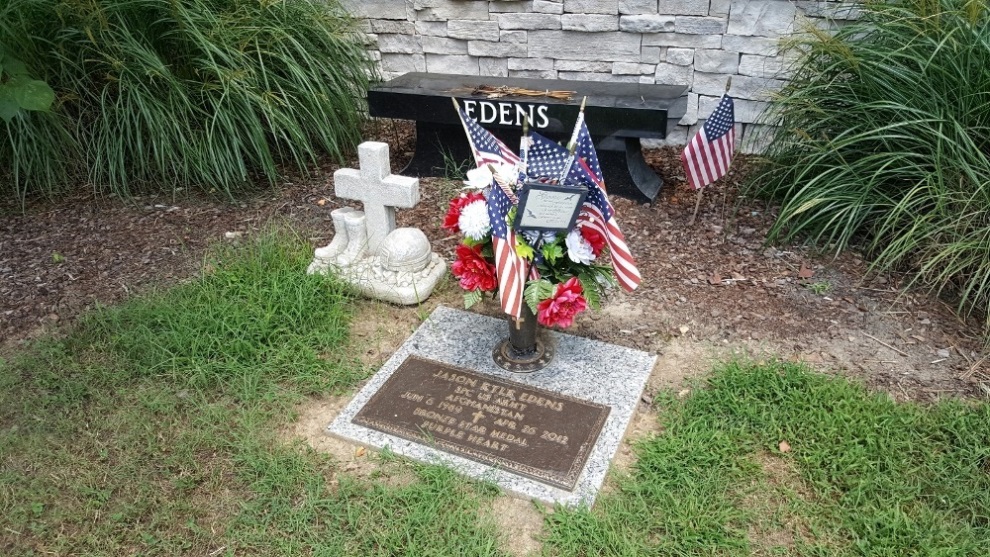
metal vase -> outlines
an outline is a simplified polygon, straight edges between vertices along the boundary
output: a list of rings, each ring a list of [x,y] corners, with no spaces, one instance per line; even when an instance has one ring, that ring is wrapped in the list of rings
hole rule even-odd
[[[508,318],[509,335],[496,346],[493,352],[493,359],[497,365],[508,371],[516,373],[531,373],[544,368],[551,362],[554,354],[552,346],[541,337],[539,323],[527,304],[523,303],[519,319]]]

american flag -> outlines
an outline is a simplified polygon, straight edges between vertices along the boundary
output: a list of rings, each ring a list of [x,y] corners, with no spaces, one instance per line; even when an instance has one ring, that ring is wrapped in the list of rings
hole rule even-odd
[[[727,95],[723,95],[717,107],[702,127],[681,153],[681,157],[689,183],[695,190],[703,188],[726,174],[730,165],[735,148],[734,139],[734,107],[732,98]]]
[[[617,222],[614,210],[608,199],[600,165],[592,138],[581,113],[578,120],[574,139],[576,147],[575,157],[564,179],[564,183],[582,183],[588,185],[589,191],[577,221],[597,231],[605,238],[608,245],[616,278],[620,285],[629,292],[633,290],[641,283],[641,276]],[[564,172],[564,166],[571,160],[567,149],[538,134],[533,133],[534,143],[529,152],[529,168],[531,178],[539,175],[559,177]]]
[[[507,216],[510,210],[518,201],[512,190],[512,184],[505,182],[504,178],[496,176],[495,181],[498,187],[492,187],[487,201],[496,265],[496,273],[499,283],[499,294],[501,306],[504,312],[518,319],[521,315],[527,271],[527,262],[517,254],[515,248],[516,241],[515,234],[507,222]],[[482,127],[462,110],[455,99],[454,103],[466,132],[477,166],[506,164],[516,166],[520,160],[507,146]]]
[[[514,204],[502,187],[492,188],[487,202],[496,264],[496,272],[499,284],[499,294],[501,306],[504,312],[518,319],[522,308],[527,271],[527,264],[524,258],[519,257],[515,249],[516,235],[507,222],[507,215]]]
[[[455,98],[454,103],[466,132],[476,164],[479,168],[488,165],[494,165],[497,169],[499,165],[517,166],[520,162],[519,157],[501,141],[482,127],[473,119],[464,112],[457,103]],[[500,187],[513,204],[518,203],[518,199],[510,187],[499,181]]]
[[[482,127],[473,119],[469,116],[457,105],[459,116],[465,128],[476,164],[479,168],[488,164],[500,165],[498,164],[516,165],[520,160],[518,156],[500,140]]]
[[[566,149],[549,139],[533,131],[530,135],[531,141],[528,150],[526,171],[529,178],[539,181],[557,180],[562,173],[569,158],[569,153]]]

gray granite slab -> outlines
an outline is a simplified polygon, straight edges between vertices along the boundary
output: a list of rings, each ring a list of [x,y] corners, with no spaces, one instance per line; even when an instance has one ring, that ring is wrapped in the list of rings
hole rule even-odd
[[[496,344],[508,334],[507,321],[440,306],[432,314],[367,383],[328,427],[329,433],[379,449],[387,447],[393,452],[420,461],[447,465],[471,477],[492,482],[513,493],[547,502],[567,505],[592,504],[607,475],[610,463],[626,431],[657,357],[645,352],[553,331],[543,331],[556,347],[556,357],[547,368],[531,374],[514,374],[497,367],[492,360],[491,354]],[[351,423],[352,419],[410,354],[609,406],[611,410],[574,490],[569,491],[424,445]]]

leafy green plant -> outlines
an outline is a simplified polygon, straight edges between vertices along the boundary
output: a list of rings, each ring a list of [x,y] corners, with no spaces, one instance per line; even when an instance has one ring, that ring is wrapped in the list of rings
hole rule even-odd
[[[770,240],[806,239],[841,250],[858,243],[872,256],[874,271],[907,270],[918,285],[957,296],[959,312],[967,315],[979,310],[986,318],[990,296],[990,13],[985,2],[966,0],[917,0],[891,3],[865,3],[861,18],[832,34],[813,29],[792,44],[800,56],[793,79],[766,114],[767,121],[782,124],[768,149],[762,172],[754,173],[749,186],[758,193],[781,201],[781,214],[770,231]]]
[[[373,66],[351,20],[337,2],[230,0],[133,0],[129,1],[11,0],[0,8],[0,48],[18,47],[19,56],[59,93],[59,121],[75,146],[79,164],[92,186],[126,196],[137,188],[175,188],[198,187],[230,195],[260,180],[275,183],[284,164],[304,171],[325,153],[340,159],[358,142],[364,92],[373,76]],[[59,135],[38,133],[35,122],[7,124],[12,146],[0,151],[0,167],[29,154],[30,145],[63,141]],[[17,194],[57,190],[53,177],[27,168],[9,178]]]
[[[0,118],[8,124],[21,111],[46,111],[50,109],[55,99],[55,93],[46,82],[32,78],[24,62],[5,54],[0,49]]]

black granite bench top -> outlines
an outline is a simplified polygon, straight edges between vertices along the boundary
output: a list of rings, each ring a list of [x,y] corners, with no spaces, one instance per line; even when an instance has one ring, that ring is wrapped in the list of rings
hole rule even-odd
[[[486,127],[505,128],[520,128],[520,114],[530,114],[536,130],[542,133],[556,134],[569,133],[574,124],[583,98],[587,97],[585,116],[588,127],[596,137],[614,136],[621,137],[662,138],[666,136],[669,121],[675,123],[687,112],[687,86],[474,76],[443,74],[409,73],[371,88],[368,95],[369,111],[372,116],[411,120],[440,124],[460,124],[449,98],[457,98],[463,107]],[[563,90],[576,92],[569,101],[543,97],[510,96],[499,98],[489,98],[483,95],[472,95],[471,90],[484,85],[516,87],[533,90]]]

